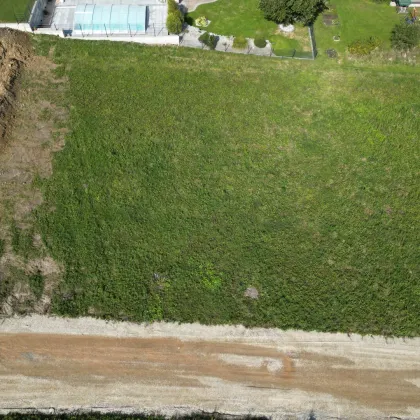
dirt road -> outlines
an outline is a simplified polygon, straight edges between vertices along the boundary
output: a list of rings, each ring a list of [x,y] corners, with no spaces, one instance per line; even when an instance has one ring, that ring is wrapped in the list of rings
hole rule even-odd
[[[6,319],[0,325],[0,412],[13,408],[25,408],[29,407],[65,409],[80,408],[122,409],[126,411],[160,411],[166,414],[185,413],[194,410],[216,411],[235,414],[259,414],[282,418],[292,415],[301,415],[313,409],[318,419],[329,416],[351,418],[381,418],[391,415],[410,418],[420,418],[420,339],[407,340],[314,333],[221,326],[181,325],[162,323],[139,325],[127,323],[112,323],[86,318],[72,320],[34,316],[25,318]]]

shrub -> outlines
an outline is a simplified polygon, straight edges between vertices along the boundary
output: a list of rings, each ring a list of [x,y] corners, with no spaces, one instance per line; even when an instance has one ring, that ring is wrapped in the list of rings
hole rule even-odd
[[[207,18],[205,16],[201,16],[195,20],[195,25],[201,27],[205,27],[209,25]]]
[[[254,45],[259,48],[264,48],[267,44],[266,40],[264,38],[258,37],[254,39]]]
[[[321,12],[326,8],[326,4],[325,0],[302,0],[298,1],[282,0],[259,0],[259,7],[263,12],[266,19],[285,24],[292,24],[296,22],[301,22],[305,24],[313,23],[320,12]]]
[[[392,47],[398,50],[409,50],[415,47],[419,44],[420,38],[420,25],[416,23],[401,22],[395,26],[391,33],[391,41]]]
[[[348,47],[350,54],[357,55],[361,56],[370,54],[373,50],[379,46],[379,42],[377,38],[373,37],[369,37],[368,39],[360,40],[353,41]]]
[[[178,34],[182,31],[183,23],[182,17],[179,15],[182,14],[178,11],[180,13],[168,13],[166,23],[167,28],[169,32],[169,33]]]
[[[233,44],[233,48],[242,49],[246,48],[248,44],[248,42],[246,38],[242,36],[238,36],[234,38]]]
[[[211,49],[213,50],[216,48],[217,42],[218,40],[216,36],[207,32],[204,32],[201,36],[200,34],[199,40],[201,43],[207,46]]]

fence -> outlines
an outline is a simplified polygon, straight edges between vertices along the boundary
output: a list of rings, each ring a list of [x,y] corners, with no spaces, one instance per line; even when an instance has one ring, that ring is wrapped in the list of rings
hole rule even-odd
[[[318,53],[316,44],[315,33],[313,25],[310,25],[309,28],[309,34],[311,46],[312,51],[312,55],[313,59],[315,59]]]
[[[103,23],[103,29],[94,31],[90,30],[86,30],[80,25],[75,25],[74,31],[70,28],[59,27],[53,23],[52,28],[59,29],[63,30],[68,29],[71,31],[73,36],[90,37],[103,37],[107,38],[112,37],[130,37],[130,38],[138,36],[151,36],[155,37],[164,36],[168,36],[169,34],[165,26],[158,25],[152,24],[147,27],[145,31],[138,31],[134,28],[131,28],[130,24],[127,25],[127,31],[122,32],[120,31],[114,31],[112,27]]]
[[[308,26],[308,32],[310,41],[311,51],[300,51],[295,49],[291,50],[280,50],[274,49],[272,54],[276,57],[283,58],[291,58],[300,59],[315,60],[317,53],[316,43],[315,39],[315,35],[313,25]]]
[[[272,56],[280,58],[291,58],[300,59],[313,60],[314,58],[312,51],[301,51],[294,49],[292,50],[273,50],[273,52]]]
[[[72,31],[67,31],[64,29],[57,29],[53,26],[46,28],[33,28],[27,23],[6,23],[4,24],[0,23],[0,28],[8,28],[27,32],[31,32],[34,34],[44,34],[57,36],[63,38],[68,36],[70,39],[87,40],[104,40],[124,42],[130,42],[142,44],[157,45],[170,45],[179,46],[179,35],[163,35],[161,36],[145,35],[134,37],[130,37],[129,35],[109,36],[108,38],[104,38],[104,36],[99,36],[78,37],[72,36]]]
[[[16,7],[13,7],[13,11],[15,19],[18,24],[22,23],[26,23],[29,21],[34,3],[36,1],[32,0],[28,0],[28,1],[24,9],[16,9]]]

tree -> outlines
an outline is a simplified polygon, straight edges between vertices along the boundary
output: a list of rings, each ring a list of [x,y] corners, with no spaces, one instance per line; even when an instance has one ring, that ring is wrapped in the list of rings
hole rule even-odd
[[[300,22],[304,24],[309,24],[314,22],[319,13],[323,11],[326,7],[325,0],[259,0],[259,7],[263,12],[266,19],[285,24],[292,24],[296,22]]]
[[[173,0],[168,0],[167,5],[168,3],[168,13],[166,23],[167,28],[169,32],[175,34],[179,34],[182,30],[184,21],[184,17],[183,13],[179,9],[178,4]]]
[[[420,25],[415,22],[411,22],[411,23],[403,21],[395,26],[391,34],[391,43],[393,48],[400,50],[406,51],[411,49],[415,47],[419,44],[420,38]]]
[[[178,34],[182,32],[183,24],[182,14],[179,10],[176,12],[168,13],[166,23],[167,28],[169,32],[170,33],[174,34]]]

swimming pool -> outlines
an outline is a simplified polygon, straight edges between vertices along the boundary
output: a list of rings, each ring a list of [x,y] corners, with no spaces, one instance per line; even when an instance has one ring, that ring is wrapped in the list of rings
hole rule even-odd
[[[74,31],[80,31],[87,34],[119,34],[145,32],[146,28],[146,23],[147,7],[139,5],[95,5],[83,4],[76,7],[74,22]]]

